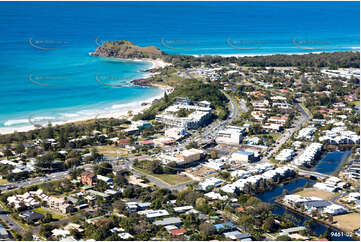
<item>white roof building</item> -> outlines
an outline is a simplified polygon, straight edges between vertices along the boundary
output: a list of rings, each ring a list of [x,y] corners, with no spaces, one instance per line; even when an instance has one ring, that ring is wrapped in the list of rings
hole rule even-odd
[[[223,130],[220,130],[217,135],[216,140],[216,142],[221,144],[238,145],[240,144],[243,138],[244,132],[245,132],[245,128],[244,127],[228,126]]]
[[[319,141],[328,143],[333,144],[359,144],[360,142],[360,136],[355,132],[347,130],[347,128],[343,125],[345,124],[341,122],[339,126],[340,127],[335,127],[330,130],[323,131],[325,132],[324,136],[319,137]],[[337,123],[333,124],[336,125],[336,124]]]
[[[223,159],[218,159],[212,160],[214,159],[209,159],[207,163],[204,164],[204,166],[215,169],[215,170],[219,170],[223,169],[225,164]]]
[[[301,139],[312,140],[312,136],[316,130],[316,128],[311,126],[308,126],[308,127],[301,129],[296,137],[296,139]]]
[[[237,186],[234,184],[226,184],[225,186],[221,187],[221,190],[224,192],[228,193],[232,193],[232,194],[236,192]]]
[[[192,207],[194,206],[183,206],[181,207],[174,207],[173,210],[177,213],[183,213],[188,211],[194,208]]]
[[[70,231],[69,230],[57,229],[53,229],[52,232],[53,236],[58,237],[58,236],[63,237],[69,236],[70,235]]]
[[[325,191],[328,192],[335,192],[337,189],[337,187],[329,184],[323,183],[318,183],[320,182],[316,183],[312,186],[315,188],[319,190]]]
[[[281,161],[290,161],[295,154],[295,151],[292,149],[283,149],[275,158],[276,160]]]
[[[145,210],[143,211],[139,211],[138,214],[143,215],[144,215],[148,218],[153,219],[151,218],[156,218],[164,216],[168,216],[170,214],[165,210]]]
[[[323,213],[326,213],[332,215],[336,215],[345,213],[348,211],[345,208],[345,207],[335,204],[333,204],[328,206],[323,209]]]
[[[233,171],[230,173],[232,177],[236,177],[240,179],[246,178],[252,175],[251,174],[251,173],[247,171],[243,170],[235,170],[237,171]]]
[[[312,143],[308,146],[307,146],[303,153],[294,160],[293,163],[298,166],[303,165],[312,161],[314,161],[313,160],[318,152],[322,149],[322,144],[320,143]]]
[[[203,195],[213,200],[220,200],[224,201],[228,199],[228,196],[226,195],[222,196],[221,194],[211,191],[213,192],[210,192]]]
[[[213,177],[212,177],[210,178],[209,178],[200,183],[199,184],[200,188],[205,191],[210,189],[214,187],[218,187],[222,185],[225,181],[221,179]]]
[[[133,238],[133,236],[131,234],[127,233],[119,233],[118,235],[121,239],[125,240]]]

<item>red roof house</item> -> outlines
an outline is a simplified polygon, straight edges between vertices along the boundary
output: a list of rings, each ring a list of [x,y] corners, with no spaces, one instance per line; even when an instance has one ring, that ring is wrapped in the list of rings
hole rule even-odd
[[[180,229],[171,230],[169,231],[173,236],[177,236],[185,234],[187,231],[186,229],[182,228]]]

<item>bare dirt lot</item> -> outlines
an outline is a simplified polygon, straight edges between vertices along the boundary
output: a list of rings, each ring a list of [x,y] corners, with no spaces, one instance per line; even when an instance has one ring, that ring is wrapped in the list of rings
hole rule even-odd
[[[342,215],[334,216],[333,220],[338,222],[334,225],[340,228],[342,230],[347,232],[351,232],[360,227],[360,214],[356,213],[349,213],[351,214],[346,214]]]
[[[318,197],[325,200],[328,200],[336,196],[334,193],[323,191],[315,189],[306,189],[302,191],[295,194],[302,196],[303,197]]]

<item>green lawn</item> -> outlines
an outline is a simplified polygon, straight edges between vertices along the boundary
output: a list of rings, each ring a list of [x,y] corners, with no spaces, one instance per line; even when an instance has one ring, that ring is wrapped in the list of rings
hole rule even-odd
[[[66,218],[67,217],[63,215],[47,209],[45,208],[36,208],[32,210],[35,212],[36,212],[40,213],[44,215],[48,213],[52,215],[53,219],[57,220],[61,220]]]
[[[175,185],[190,181],[191,179],[188,177],[180,175],[172,174],[153,174],[149,171],[133,167],[133,168],[139,172],[152,176],[161,180],[171,185]]]
[[[265,136],[271,136],[275,142],[279,137],[281,135],[276,133],[271,133],[269,134],[261,134],[251,135],[248,137],[256,137],[263,138]]]
[[[0,179],[0,185],[4,185],[10,183],[5,179]]]

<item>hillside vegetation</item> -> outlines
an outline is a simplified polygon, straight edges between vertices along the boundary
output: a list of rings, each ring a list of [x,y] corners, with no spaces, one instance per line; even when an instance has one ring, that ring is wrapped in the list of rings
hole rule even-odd
[[[103,45],[99,47],[91,54],[92,56],[111,57],[129,59],[136,59],[147,58],[154,59],[159,58],[166,54],[157,48],[158,47],[152,46],[142,47],[134,45],[132,42],[125,40],[121,40],[117,41],[106,42],[102,44]]]

